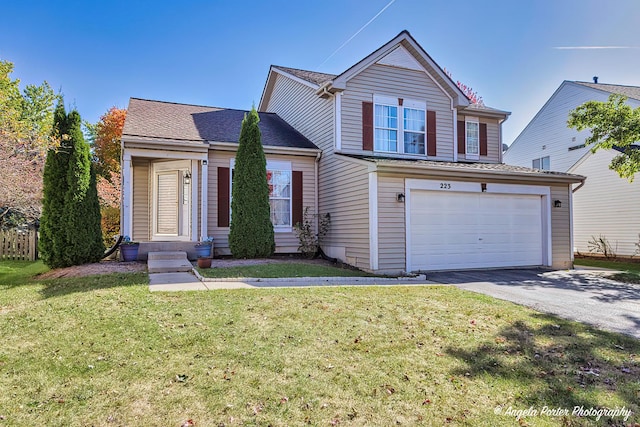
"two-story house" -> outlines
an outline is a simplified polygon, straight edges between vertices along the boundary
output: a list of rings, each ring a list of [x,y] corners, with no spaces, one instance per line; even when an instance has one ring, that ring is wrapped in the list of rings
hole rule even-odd
[[[612,93],[628,97],[627,103],[634,108],[640,107],[640,87],[598,83],[596,77],[594,82],[564,81],[504,153],[505,163],[547,170],[577,174],[587,177],[583,185],[577,186],[573,196],[574,250],[580,253],[588,253],[596,247],[591,243],[602,238],[609,242],[612,250],[619,255],[635,256],[640,232],[640,184],[636,181],[630,183],[608,167],[614,157],[620,153],[616,150],[600,150],[594,153],[585,144],[585,140],[590,134],[590,130],[578,131],[566,125],[570,112],[587,101],[606,101]]]
[[[325,253],[367,271],[390,272],[525,266],[570,267],[572,262],[571,221],[571,185],[582,181],[582,177],[502,164],[501,127],[509,112],[471,104],[458,87],[411,36],[406,30],[342,73],[335,75],[277,66],[270,69],[259,106],[263,143],[274,191],[271,200],[277,252],[295,252],[298,246],[292,226],[300,220],[303,208],[331,215],[331,227],[322,245]],[[242,115],[241,111],[131,99],[123,136],[123,233],[146,243],[147,248],[185,247],[200,237],[214,235],[217,254],[228,254],[229,199],[234,159]]]

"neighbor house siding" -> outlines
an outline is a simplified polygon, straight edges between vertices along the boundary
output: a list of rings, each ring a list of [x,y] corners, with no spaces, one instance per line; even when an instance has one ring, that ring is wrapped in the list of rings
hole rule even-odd
[[[571,228],[570,221],[571,210],[570,207],[570,195],[571,187],[567,185],[550,186],[551,221],[552,243],[552,267],[558,269],[565,269],[572,268]],[[554,203],[558,199],[561,203],[562,207],[554,207]]]
[[[210,150],[208,163],[209,167],[208,176],[208,204],[209,208],[207,221],[208,225],[208,235],[214,236],[214,247],[217,255],[226,255],[230,254],[228,239],[229,227],[218,227],[218,215],[217,211],[218,201],[218,167],[230,168],[230,160],[236,156],[235,152],[228,151]],[[290,161],[293,171],[303,171],[303,207],[310,207],[311,212],[315,211],[315,157],[298,156],[266,155],[267,160]],[[276,253],[291,253],[298,252],[299,241],[294,231],[289,232],[275,232]]]
[[[565,172],[571,167],[589,150],[585,147],[569,151],[569,147],[576,147],[585,143],[585,138],[590,135],[590,130],[579,131],[566,126],[570,111],[589,100],[604,101],[608,99],[609,94],[570,82],[565,82],[552,96],[511,145],[504,155],[504,162],[508,164],[531,167],[533,159],[550,156],[550,170]]]
[[[346,152],[353,152],[362,151],[362,102],[373,102],[373,96],[378,95],[422,101],[426,102],[427,110],[436,111],[436,131],[437,148],[436,156],[429,158],[452,161],[454,144],[453,131],[453,115],[450,98],[443,92],[425,72],[380,65],[372,65],[348,81],[342,99],[341,123],[342,127],[342,150]]]
[[[620,255],[632,256],[636,253],[640,230],[640,185],[637,180],[631,183],[627,180],[622,178],[608,167],[612,159],[619,153],[614,150],[600,150],[581,161],[571,172],[588,177],[584,185],[574,193],[574,244],[576,251],[584,254],[589,253],[589,240],[602,236],[609,242],[613,251]]]
[[[144,159],[133,159],[133,204],[132,233],[131,240],[142,241],[146,241],[150,240],[150,202],[149,161]]]
[[[378,240],[379,244],[378,257],[378,265],[380,271],[398,272],[405,271],[406,267],[406,259],[405,254],[406,250],[405,233],[405,203],[397,201],[397,193],[405,193],[405,180],[401,177],[393,177],[379,176],[378,181]]]

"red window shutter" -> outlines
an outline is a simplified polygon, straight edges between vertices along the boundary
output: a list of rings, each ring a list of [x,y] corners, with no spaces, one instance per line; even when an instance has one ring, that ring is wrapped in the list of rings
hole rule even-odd
[[[303,222],[303,171],[292,171],[292,226]]]
[[[457,129],[458,149],[458,153],[461,154],[465,154],[466,150],[466,135],[465,122],[463,121],[458,121]]]
[[[436,143],[436,111],[426,111],[426,132],[427,156],[437,156]]]
[[[373,151],[373,141],[374,137],[373,126],[373,102],[366,102],[362,101],[362,126],[363,150]]]
[[[218,219],[218,227],[229,227],[230,197],[230,168],[224,167],[217,167],[217,175],[218,185],[217,183],[218,201],[217,211]]]
[[[479,145],[480,145],[479,149],[481,157],[482,156],[486,156],[488,151],[487,130],[487,124],[485,123],[480,123],[479,128]]]

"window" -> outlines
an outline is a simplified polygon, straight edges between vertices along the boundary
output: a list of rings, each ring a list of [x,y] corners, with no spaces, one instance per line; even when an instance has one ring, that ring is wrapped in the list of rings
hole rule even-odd
[[[550,159],[549,155],[544,157],[535,159],[532,162],[532,166],[534,169],[549,170],[550,170]]]
[[[422,102],[381,96],[374,96],[374,150],[380,152],[412,154],[425,155],[426,108],[426,103]]]
[[[479,122],[477,118],[467,117],[465,121],[466,123],[465,130],[466,128],[466,155],[468,158],[473,157],[477,158],[479,155],[479,133]]]
[[[267,180],[269,188],[270,216],[275,231],[291,231],[292,223],[292,177],[291,162],[285,161],[273,161],[267,160]],[[231,180],[230,178],[229,209],[231,206],[232,189],[235,159],[231,159],[230,166]]]
[[[291,227],[291,175],[291,170],[271,170],[267,169],[267,178],[269,186],[269,192],[271,221],[275,227]]]

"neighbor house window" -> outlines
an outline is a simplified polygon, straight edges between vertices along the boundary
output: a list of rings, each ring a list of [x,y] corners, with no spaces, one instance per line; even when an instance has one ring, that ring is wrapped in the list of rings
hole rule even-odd
[[[267,160],[267,179],[269,190],[270,214],[272,223],[275,231],[291,231],[292,221],[292,177],[291,162],[283,161],[273,161]],[[231,175],[230,184],[230,201],[229,206],[231,210],[231,202],[235,159],[231,159],[230,164],[230,171]]]
[[[467,117],[465,121],[466,137],[465,139],[466,143],[466,153],[467,157],[479,157],[479,121],[475,118]]]
[[[380,152],[412,154],[425,154],[426,108],[426,102],[407,100],[382,96],[374,96],[374,150]]]
[[[544,157],[535,159],[532,162],[532,166],[534,169],[549,170],[550,170],[550,159],[549,155]]]

